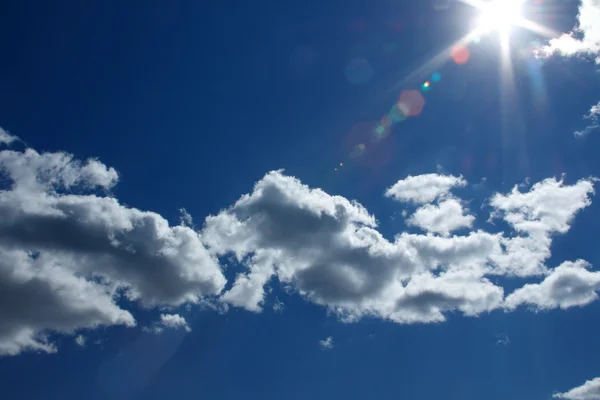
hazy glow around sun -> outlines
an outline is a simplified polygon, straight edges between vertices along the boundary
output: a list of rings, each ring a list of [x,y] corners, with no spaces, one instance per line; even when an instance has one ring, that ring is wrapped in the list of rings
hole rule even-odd
[[[481,14],[478,21],[478,29],[484,32],[488,32],[496,30],[504,32],[508,32],[512,26],[517,25],[522,19],[522,7],[524,0],[493,0],[481,6]]]

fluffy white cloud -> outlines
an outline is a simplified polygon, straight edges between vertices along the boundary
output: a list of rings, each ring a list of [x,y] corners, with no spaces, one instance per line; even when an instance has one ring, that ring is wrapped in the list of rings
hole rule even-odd
[[[71,333],[80,328],[91,328],[102,325],[135,325],[135,320],[130,313],[119,308],[115,302],[117,295],[124,294],[144,307],[169,306],[200,302],[203,296],[220,294],[226,282],[217,261],[205,248],[198,233],[186,226],[170,226],[166,220],[157,214],[123,206],[113,197],[99,195],[98,190],[106,192],[118,182],[118,173],[95,159],[81,162],[64,153],[40,153],[28,148],[25,152],[0,151],[0,173],[6,177],[9,185],[0,191],[0,289],[0,353],[16,354],[25,349],[53,351],[54,347],[43,339],[45,331]]]
[[[386,190],[385,195],[398,201],[407,202],[411,202],[417,204],[424,204],[432,202],[437,199],[443,198],[449,195],[450,190],[456,187],[464,187],[468,183],[461,177],[456,177],[451,175],[431,174],[424,174],[416,176],[409,176],[403,180],[402,179]]]
[[[218,294],[226,282],[217,263],[206,251],[197,233],[185,226],[170,227],[167,221],[158,214],[122,206],[116,198],[93,195],[69,194],[62,192],[76,186],[83,188],[110,188],[117,182],[117,173],[94,159],[83,164],[62,153],[39,154],[30,149],[22,153],[11,151],[0,152],[0,169],[5,171],[13,183],[11,190],[0,191],[0,242],[7,248],[37,251],[59,258],[62,267],[87,276],[94,274],[126,288],[128,296],[150,306],[165,304],[174,306],[187,302],[196,302],[199,296]]]
[[[178,329],[179,328],[184,328],[187,332],[191,331],[191,330],[186,321],[183,317],[178,314],[160,314],[160,323],[164,326],[168,328]]]
[[[428,204],[418,208],[414,214],[407,220],[408,224],[419,227],[427,232],[438,233],[446,236],[456,229],[471,227],[475,217],[471,215],[465,215],[463,208],[458,200],[453,198],[442,201],[439,205]]]
[[[514,309],[521,305],[529,305],[539,310],[543,310],[557,308],[565,309],[576,306],[582,306],[597,300],[598,296],[596,292],[600,289],[600,272],[592,272],[587,270],[589,264],[581,260],[574,262],[565,262],[556,268],[539,284],[528,284],[517,290],[511,294],[506,298],[505,305],[508,309]]]
[[[444,321],[446,312],[458,311],[471,317],[501,307],[504,297],[503,289],[490,282],[485,275],[506,274],[529,276],[546,272],[543,262],[550,254],[551,233],[565,233],[576,212],[590,203],[589,196],[593,191],[592,180],[583,180],[573,185],[550,179],[534,186],[529,192],[522,193],[516,188],[511,194],[494,196],[491,201],[495,217],[502,217],[520,233],[516,237],[473,230],[464,236],[402,233],[390,242],[378,232],[375,219],[361,205],[339,196],[332,196],[318,189],[310,189],[294,178],[277,171],[268,174],[256,184],[252,193],[244,195],[231,207],[207,218],[202,236],[212,252],[218,255],[232,253],[249,271],[238,275],[232,288],[221,297],[223,302],[254,311],[261,311],[265,296],[264,286],[274,275],[281,282],[315,303],[323,305],[343,319],[350,321],[369,315],[404,323]],[[423,199],[445,198],[441,204],[455,201],[445,189],[419,197],[415,192],[417,185],[406,185],[407,196],[396,186],[395,198],[419,202]],[[419,181],[419,177],[410,177],[409,182]],[[464,182],[459,178],[449,178],[454,182]],[[457,186],[453,182],[444,187]]]
[[[555,393],[552,397],[556,398],[572,400],[600,400],[600,377],[598,377],[587,381],[582,385],[574,388],[564,393]]]
[[[600,0],[581,0],[577,17],[578,22],[571,32],[564,34],[557,38],[551,39],[547,45],[538,50],[537,55],[544,57],[557,53],[565,56],[582,55],[591,55],[597,57],[596,62],[600,64]]]
[[[550,256],[551,238],[553,234],[563,234],[569,231],[571,221],[578,212],[591,204],[590,195],[594,193],[593,179],[583,179],[572,185],[565,185],[563,179],[550,178],[535,184],[528,192],[521,192],[516,185],[511,192],[507,194],[498,193],[491,198],[490,205],[494,208],[492,218],[502,218],[520,235],[512,237],[503,237],[501,241],[503,246],[506,250],[502,255],[494,257],[494,261],[500,269],[498,273],[521,276],[539,275],[548,272],[543,262]]]
[[[334,344],[334,341],[332,336],[330,336],[323,340],[320,340],[319,342],[319,346],[324,349],[327,350],[333,348]]]
[[[165,329],[178,329],[182,328],[187,332],[191,332],[191,329],[187,323],[184,317],[178,314],[161,314],[160,319],[152,324],[151,326],[142,328],[144,331],[153,333],[157,334],[161,334]]]
[[[114,293],[109,287],[89,281],[72,273],[61,266],[61,260],[51,255],[30,253],[22,250],[8,249],[0,247],[0,355],[13,355],[25,350],[35,350],[47,352],[56,352],[54,345],[46,340],[43,333],[47,331],[54,331],[64,333],[72,333],[81,328],[93,328],[104,325],[118,325],[135,326],[135,320],[130,313],[119,308],[113,301]]]
[[[589,195],[594,193],[593,180],[584,178],[573,185],[565,185],[563,179],[550,178],[541,182],[534,184],[530,191],[523,193],[519,191],[519,187],[515,186],[510,194],[505,195],[498,193],[491,198],[490,204],[496,211],[494,216],[502,216],[517,232],[529,234],[565,233],[569,230],[571,221],[577,212],[591,204]]]
[[[0,144],[10,145],[11,144],[19,139],[18,137],[11,135],[3,129],[0,126]]]
[[[172,226],[158,214],[124,206],[109,193],[119,177],[116,171],[97,160],[79,161],[64,153],[39,153],[29,148],[23,152],[0,150],[0,172],[9,184],[0,190],[0,354],[17,354],[24,350],[56,351],[46,333],[76,334],[78,330],[111,325],[135,326],[135,318],[116,304],[123,294],[143,307],[175,307],[186,303],[212,306],[223,311],[230,305],[257,312],[265,305],[265,287],[273,278],[310,301],[323,306],[347,322],[369,315],[401,323],[432,323],[444,321],[450,311],[472,317],[499,308],[511,309],[524,302],[541,307],[583,304],[595,295],[595,285],[588,283],[597,275],[575,265],[559,267],[533,289],[521,288],[504,301],[504,290],[488,280],[493,274],[529,276],[549,273],[543,262],[549,257],[553,234],[567,233],[575,213],[589,205],[594,180],[582,180],[570,186],[551,178],[536,184],[528,191],[493,195],[490,201],[493,218],[503,218],[518,234],[492,233],[479,230],[460,235],[451,234],[455,229],[472,227],[474,217],[468,214],[449,190],[467,185],[462,177],[432,174],[410,177],[400,181],[385,192],[388,197],[421,205],[407,222],[428,231],[424,234],[400,233],[391,241],[378,232],[376,219],[359,203],[311,188],[277,170],[269,173],[230,207],[206,219],[201,233],[192,230],[193,220],[184,209],[180,226]],[[224,293],[226,281],[217,259],[231,254],[243,268]],[[179,314],[164,314],[149,329],[156,332],[166,328],[190,328]],[[580,296],[558,292],[551,280],[564,281],[563,287],[573,286],[574,278],[565,279],[566,271],[588,282]]]

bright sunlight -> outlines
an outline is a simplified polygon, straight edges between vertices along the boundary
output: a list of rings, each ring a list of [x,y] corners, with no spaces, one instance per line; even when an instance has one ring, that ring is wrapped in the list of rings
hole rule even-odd
[[[489,32],[495,30],[499,31],[502,33],[508,33],[513,26],[521,24],[522,18],[521,12],[524,0],[494,0],[491,2],[486,4],[481,7],[481,15],[478,21],[478,31]]]

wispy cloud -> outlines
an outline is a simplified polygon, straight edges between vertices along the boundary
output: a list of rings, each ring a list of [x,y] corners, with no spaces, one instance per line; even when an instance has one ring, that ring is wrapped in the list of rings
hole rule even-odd
[[[600,101],[599,103],[591,107],[589,113],[584,116],[584,119],[590,121],[589,125],[584,128],[583,130],[575,132],[575,135],[580,137],[584,136],[593,131],[600,129]]]
[[[319,346],[323,349],[328,350],[333,348],[334,344],[334,340],[332,336],[330,336],[325,339],[319,341]]]
[[[19,140],[19,138],[10,134],[0,127],[0,144],[10,145],[14,142]]]

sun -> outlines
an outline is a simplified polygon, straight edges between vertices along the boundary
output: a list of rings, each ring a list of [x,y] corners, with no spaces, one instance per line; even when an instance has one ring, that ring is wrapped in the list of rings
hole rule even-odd
[[[508,33],[513,26],[519,25],[523,22],[522,11],[524,0],[493,0],[481,5],[480,9],[481,13],[478,20],[477,29],[482,32],[500,31],[502,33]]]

